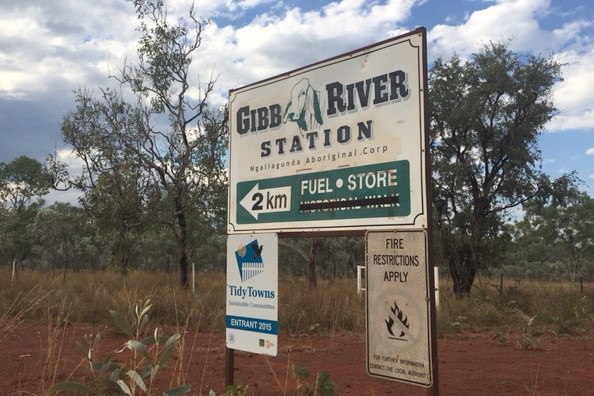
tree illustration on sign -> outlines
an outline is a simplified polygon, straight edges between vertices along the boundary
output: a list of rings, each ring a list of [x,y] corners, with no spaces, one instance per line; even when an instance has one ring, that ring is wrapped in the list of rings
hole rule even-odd
[[[314,130],[323,124],[321,105],[319,99],[319,92],[314,89],[307,78],[303,78],[298,83],[294,85],[291,91],[291,97],[284,110],[283,119],[284,124],[288,121],[296,123],[302,132]]]

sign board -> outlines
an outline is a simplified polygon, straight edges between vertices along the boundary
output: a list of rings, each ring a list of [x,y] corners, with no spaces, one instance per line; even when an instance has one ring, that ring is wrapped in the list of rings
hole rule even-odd
[[[425,98],[426,92],[425,30],[421,28],[416,31],[229,92],[230,131],[228,233],[339,230],[392,229],[396,226],[408,228],[425,228],[427,223]]]
[[[432,386],[433,361],[431,350],[431,308],[429,267],[427,257],[428,243],[427,230],[386,232],[369,232],[366,237],[367,343],[367,370],[370,375],[425,386]]]
[[[226,344],[227,348],[262,354],[276,356],[277,352],[278,318],[278,240],[276,234],[267,233],[255,235],[245,234],[228,235],[227,244],[226,322]]]

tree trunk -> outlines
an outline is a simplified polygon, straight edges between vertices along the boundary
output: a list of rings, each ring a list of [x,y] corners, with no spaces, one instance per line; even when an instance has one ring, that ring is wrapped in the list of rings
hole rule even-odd
[[[310,248],[308,256],[307,269],[308,267],[308,277],[309,287],[313,288],[317,287],[317,281],[315,269],[316,251],[317,245],[318,243],[317,238],[311,238],[310,244]]]
[[[449,268],[453,283],[453,290],[457,298],[462,298],[470,296],[471,290],[476,274],[475,262],[474,264],[471,257],[465,256],[457,258],[455,254],[454,257],[450,257],[449,262]]]
[[[188,265],[188,257],[185,248],[181,251],[180,261],[179,259],[180,265],[180,284],[181,288],[185,288],[184,289],[188,287],[188,274],[189,270]]]
[[[279,239],[279,244],[286,246],[298,253],[302,257],[303,257],[306,263],[307,275],[308,282],[310,287],[317,287],[317,281],[315,269],[315,265],[317,244],[317,238],[311,238],[310,243],[310,247],[309,252],[306,253],[304,250],[297,246],[287,240]]]
[[[179,257],[180,271],[180,284],[181,288],[187,288],[189,283],[188,275],[189,273],[188,259],[187,234],[187,226],[183,204],[181,202],[181,198],[177,198],[175,204],[176,210],[179,229],[179,239],[178,239],[180,258]]]
[[[66,281],[66,279],[68,268],[68,262],[65,262],[64,267],[62,279],[64,285]]]
[[[473,253],[474,250],[469,241],[458,241],[458,243],[453,243],[449,246],[448,265],[453,284],[453,289],[455,296],[459,299],[470,296],[471,290],[476,274],[476,259]]]

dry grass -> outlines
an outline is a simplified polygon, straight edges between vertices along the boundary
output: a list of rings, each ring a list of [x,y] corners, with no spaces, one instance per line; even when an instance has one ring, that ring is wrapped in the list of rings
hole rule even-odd
[[[135,305],[150,300],[150,327],[165,326],[181,334],[188,334],[190,330],[213,335],[224,331],[226,279],[224,273],[205,273],[197,277],[196,292],[179,289],[177,274],[133,272],[125,276],[112,272],[70,274],[64,283],[61,276],[33,271],[22,271],[14,281],[6,272],[0,272],[0,342],[24,320],[40,320],[48,323],[48,339],[40,341],[40,350],[44,350],[44,360],[39,362],[41,373],[40,394],[55,382],[55,375],[61,360],[65,325],[74,322],[88,323],[101,328],[115,327],[109,310],[119,311],[132,322]],[[476,281],[471,298],[458,299],[453,295],[451,285],[447,280],[440,281],[440,306],[437,312],[438,335],[469,332],[491,332],[494,339],[502,343],[513,342],[520,349],[540,349],[540,335],[555,336],[580,336],[594,331],[594,284],[588,283],[584,287],[568,282],[506,281],[502,290],[497,282],[483,281]],[[355,279],[320,280],[317,288],[309,288],[305,278],[281,278],[279,282],[279,331],[289,335],[318,331],[351,331],[364,333],[366,327],[364,295],[357,295]],[[186,359],[175,360],[171,386],[185,383],[192,356]],[[195,339],[182,337],[178,348],[194,350]],[[288,370],[283,382],[287,388]],[[277,381],[281,385],[284,379],[280,375]]]
[[[178,274],[133,272],[125,276],[115,272],[85,273],[69,274],[64,283],[61,276],[33,271],[21,271],[13,281],[7,272],[0,272],[0,339],[22,320],[49,320],[54,323],[81,322],[97,325],[111,325],[110,309],[131,316],[134,305],[141,301],[152,300],[151,323],[192,329],[207,333],[224,331],[226,279],[224,273],[203,273],[196,277],[196,293],[178,288]],[[505,281],[503,290],[499,290],[499,281],[479,280],[475,283],[471,298],[457,300],[451,291],[451,284],[446,280],[440,280],[440,306],[438,310],[438,332],[442,334],[469,331],[525,332],[528,327],[533,334],[579,335],[594,330],[594,284],[588,282],[582,290],[579,285],[569,282]],[[357,331],[366,331],[364,295],[357,295],[355,279],[321,280],[317,288],[309,288],[305,279],[285,277],[279,280],[279,330],[291,334],[309,332],[317,329]]]
[[[556,335],[582,335],[594,331],[594,303],[594,283],[586,284],[583,290],[578,284],[567,281],[561,282],[518,280],[505,280],[501,289],[499,282],[478,282],[474,285],[471,297],[466,299],[456,299],[451,291],[451,283],[442,280],[440,289],[442,302],[438,314],[438,332],[445,333],[471,331],[492,331],[501,334],[507,333],[528,334],[532,337],[544,334]]]

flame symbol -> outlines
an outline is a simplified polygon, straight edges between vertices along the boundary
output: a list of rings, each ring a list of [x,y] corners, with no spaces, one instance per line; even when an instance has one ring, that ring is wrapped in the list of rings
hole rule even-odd
[[[409,326],[408,319],[403,313],[398,306],[395,300],[393,307],[390,308],[390,312],[388,320],[385,320],[388,332],[394,337],[398,338],[402,338],[406,336],[406,332],[409,330]],[[399,331],[398,335],[395,334],[394,330]],[[396,325],[396,329],[394,329],[394,325]]]

